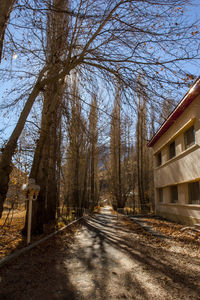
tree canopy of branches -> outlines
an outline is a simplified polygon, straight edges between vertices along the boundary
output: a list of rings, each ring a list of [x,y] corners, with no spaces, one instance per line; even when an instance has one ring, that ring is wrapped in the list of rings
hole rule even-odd
[[[48,103],[45,124],[45,130],[52,124],[51,117],[57,110],[58,92],[73,69],[80,73],[82,85],[88,91],[90,85],[96,85],[103,79],[112,90],[115,78],[119,79],[122,86],[123,96],[123,101],[134,107],[134,96],[138,89],[137,80],[138,74],[144,73],[148,95],[148,101],[154,94],[155,104],[158,96],[165,96],[165,92],[170,86],[179,87],[188,76],[184,71],[182,62],[194,59],[199,59],[196,25],[184,18],[184,4],[188,4],[188,1],[171,0],[159,0],[152,2],[148,0],[78,0],[72,1],[50,0],[30,1],[20,0],[16,9],[11,14],[14,21],[6,26],[11,28],[7,38],[9,42],[4,48],[6,53],[13,53],[13,48],[20,56],[18,73],[3,67],[2,62],[2,74],[7,78],[15,74],[16,82],[20,83],[22,87],[26,86],[26,92],[21,94],[14,89],[15,103],[19,103],[22,98],[24,105],[16,125],[3,151],[0,163],[0,217],[8,187],[9,175],[11,171],[11,161],[19,138],[33,105],[44,95],[44,102]],[[36,176],[33,169],[40,166],[34,162],[31,175],[35,177],[38,184],[42,179]],[[44,146],[46,137],[41,133],[39,144]],[[37,146],[35,157],[40,157]],[[27,62],[32,65],[32,70],[27,66]],[[12,33],[17,29],[17,35]],[[48,93],[52,96],[49,99]]]

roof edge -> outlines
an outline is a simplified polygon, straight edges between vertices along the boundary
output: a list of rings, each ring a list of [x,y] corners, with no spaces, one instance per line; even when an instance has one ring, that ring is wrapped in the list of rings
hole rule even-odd
[[[193,101],[196,97],[200,95],[200,78],[198,78],[183,98],[171,113],[166,120],[161,126],[151,139],[147,145],[148,147],[152,147],[160,138],[173,124],[180,116],[185,110]]]

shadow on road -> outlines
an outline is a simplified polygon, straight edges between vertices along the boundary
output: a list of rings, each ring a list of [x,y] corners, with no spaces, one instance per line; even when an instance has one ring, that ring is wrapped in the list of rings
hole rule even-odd
[[[106,294],[105,284],[106,278],[103,274],[108,274],[110,263],[107,256],[108,253],[104,250],[106,244],[110,245],[111,247],[121,251],[125,255],[129,256],[131,261],[139,263],[144,269],[144,273],[147,272],[152,276],[159,286],[161,286],[169,295],[174,293],[173,288],[181,290],[186,289],[190,294],[190,292],[198,299],[200,292],[199,287],[195,279],[191,277],[191,272],[190,265],[184,265],[184,270],[177,265],[176,264],[172,265],[174,258],[176,263],[176,257],[174,257],[170,251],[163,249],[157,253],[151,245],[147,244],[145,246],[144,241],[130,239],[127,235],[131,231],[122,226],[121,222],[117,222],[116,217],[112,215],[100,214],[94,217],[84,221],[84,225],[91,234],[93,245],[100,244],[98,251],[93,248],[93,255],[98,255],[104,259],[102,278],[99,278],[99,285],[104,290],[104,294]],[[142,299],[149,299],[148,293],[148,289],[143,287],[134,275],[135,271],[133,268],[132,272],[125,272],[123,275],[127,284],[128,289],[134,289],[134,296],[142,295]],[[179,254],[179,259],[184,258],[185,255]],[[194,259],[194,262],[200,266],[199,261]],[[161,276],[164,280],[159,280]],[[118,264],[120,268],[122,266]],[[91,265],[91,258],[90,263]]]
[[[83,225],[73,241],[71,234],[66,232],[53,238],[16,260],[14,264],[3,268],[0,274],[0,299],[13,300],[23,299],[46,300],[101,299],[164,299],[167,294],[169,299],[199,299],[200,290],[198,286],[198,279],[193,276],[191,267],[199,267],[199,261],[194,258],[188,258],[182,254],[171,253],[168,249],[159,248],[150,243],[136,232],[130,230],[124,223],[122,219],[118,218],[114,215],[110,214],[108,210],[104,210],[101,214],[97,214],[84,220]],[[187,265],[184,261],[190,262]]]

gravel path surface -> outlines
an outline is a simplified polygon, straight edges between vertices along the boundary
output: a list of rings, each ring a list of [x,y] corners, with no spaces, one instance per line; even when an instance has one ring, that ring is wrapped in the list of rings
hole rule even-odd
[[[85,299],[90,300],[113,299],[153,299],[166,300],[175,299],[179,300],[190,299],[200,299],[200,253],[191,253],[189,248],[181,250],[179,245],[171,247],[166,243],[157,239],[146,233],[137,225],[122,217],[118,218],[110,212],[110,208],[106,207],[98,214],[85,220],[82,227],[77,230],[73,242],[69,244],[70,234],[63,233],[19,258],[11,265],[7,266],[0,270],[0,300],[6,299],[55,300],[61,300]]]

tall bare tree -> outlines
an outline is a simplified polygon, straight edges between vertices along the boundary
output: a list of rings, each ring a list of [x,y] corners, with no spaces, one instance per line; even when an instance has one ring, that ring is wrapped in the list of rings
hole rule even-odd
[[[40,135],[36,147],[35,153],[31,170],[30,177],[35,179],[37,183],[40,183],[40,192],[38,197],[38,201],[34,203],[33,207],[32,228],[33,233],[42,231],[44,222],[48,222],[55,219],[56,215],[56,206],[58,202],[57,179],[57,159],[59,155],[58,151],[59,147],[59,132],[61,121],[61,107],[65,83],[64,80],[54,80],[53,84],[47,83],[46,87],[43,93],[43,106]],[[47,38],[46,53],[48,65],[52,67],[47,72],[47,78],[52,76],[54,73],[58,73],[61,67],[61,57],[65,55],[66,47],[67,49],[66,41],[68,34],[68,16],[64,13],[57,12],[56,10],[67,9],[68,5],[67,1],[63,2],[59,0],[49,1],[49,9],[47,27]]]
[[[77,76],[73,76],[73,81],[71,89],[72,91],[71,95],[68,100],[68,106],[66,110],[67,133],[68,137],[66,160],[64,171],[65,193],[65,201],[68,207],[74,207],[80,209],[85,205],[85,200],[87,196],[87,185],[88,179],[87,174],[89,170],[88,151],[88,143],[86,133],[87,124],[83,115],[79,92],[77,84]]]
[[[165,89],[160,87],[160,83],[166,87],[172,84],[175,88],[183,83],[182,79],[185,74],[182,70],[182,65],[178,62],[198,57],[195,24],[185,24],[182,15],[183,5],[189,1],[169,0],[161,0],[151,3],[147,0],[142,1],[128,0],[101,1],[83,0],[70,1],[69,7],[65,8],[59,3],[54,4],[51,8],[46,7],[44,0],[39,3],[33,0],[27,7],[28,11],[32,9],[34,14],[40,12],[44,14],[50,10],[56,14],[65,15],[70,19],[69,33],[66,38],[67,48],[64,55],[59,56],[59,69],[54,68],[57,60],[52,59],[51,64],[44,56],[40,57],[35,54],[36,65],[41,67],[31,88],[25,104],[16,126],[5,147],[0,164],[0,216],[7,190],[10,171],[11,160],[17,144],[18,139],[22,131],[27,118],[36,99],[49,85],[63,82],[73,69],[80,68],[85,81],[89,78],[96,80],[96,75],[107,80],[108,84],[113,83],[113,78],[119,77],[127,92],[132,97],[132,91],[137,91],[136,79],[141,69],[147,79],[148,89],[157,96],[163,94]],[[44,27],[40,25],[37,30],[41,29],[41,33],[34,32],[41,44],[41,49],[44,49]],[[48,114],[55,111],[56,105],[55,96],[53,95]],[[34,43],[26,42],[30,47],[30,52],[34,53],[33,49]],[[193,50],[188,52],[188,44]],[[28,35],[36,24],[33,25]],[[24,54],[24,48],[20,52]],[[56,43],[60,44],[58,39]]]
[[[113,199],[113,208],[124,208],[128,199],[129,201],[129,205],[133,206],[134,199],[133,195],[135,187],[135,178],[136,180],[133,142],[131,139],[130,131],[131,129],[131,121],[130,116],[126,115],[122,115],[121,109],[122,103],[120,92],[118,88],[116,95],[112,116],[111,122],[110,143],[110,178],[111,188]]]
[[[97,108],[98,110],[97,103],[97,95],[94,94],[93,97],[91,104],[89,119],[89,142],[90,148],[89,152],[90,156],[90,198],[91,204],[93,207],[97,205],[98,197],[98,184],[97,180],[98,158],[98,152],[97,146],[98,136],[97,123],[98,119],[98,115]]]
[[[124,207],[124,202],[122,198],[121,181],[121,117],[121,98],[119,86],[116,89],[116,94],[112,116],[111,124],[110,145],[111,167],[112,187],[112,191],[114,198],[113,200],[117,203],[117,207],[122,208]]]
[[[138,94],[138,108],[137,117],[136,136],[136,140],[137,162],[137,178],[138,192],[139,200],[142,212],[149,212],[150,192],[150,174],[150,167],[152,167],[150,163],[150,155],[149,150],[147,147],[148,130],[147,129],[147,95],[146,91],[144,87],[145,85],[144,83],[145,79],[140,76],[138,79],[137,83],[139,87]]]

